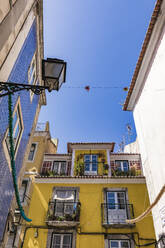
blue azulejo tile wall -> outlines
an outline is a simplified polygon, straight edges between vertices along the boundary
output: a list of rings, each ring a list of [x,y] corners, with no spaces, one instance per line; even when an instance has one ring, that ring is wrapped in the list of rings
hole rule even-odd
[[[8,127],[8,97],[6,96],[1,99],[0,104],[0,240],[2,239],[6,221],[14,191],[13,186],[11,174],[2,143],[4,139],[5,134]],[[18,175],[22,166],[24,156],[34,120],[39,100],[39,96],[34,95],[31,102],[30,96],[30,92],[26,91],[16,92],[12,97],[13,105],[13,109],[19,97],[21,106],[23,120],[23,124],[24,128],[21,140],[18,149],[16,157],[16,170]],[[11,71],[8,81],[28,84],[28,70],[33,57],[37,47],[36,26],[36,21],[34,21],[31,27],[26,39],[16,60],[14,66]]]

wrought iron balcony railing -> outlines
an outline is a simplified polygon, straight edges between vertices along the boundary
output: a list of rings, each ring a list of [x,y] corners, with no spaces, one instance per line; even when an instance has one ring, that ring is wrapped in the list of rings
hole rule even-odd
[[[110,204],[106,203],[108,204],[101,204],[102,220],[102,225],[106,227],[123,227],[127,226],[127,227],[131,225],[132,226],[134,226],[134,224],[130,224],[126,223],[126,219],[132,219],[134,218],[134,214],[133,205],[131,204],[125,204],[121,203],[117,204]]]
[[[55,201],[51,201],[49,202],[47,218],[46,222],[49,224],[53,224],[54,225],[59,224],[59,222],[70,222],[68,223],[74,222],[79,223],[80,219],[80,209],[81,205],[80,202],[58,201],[56,199]]]

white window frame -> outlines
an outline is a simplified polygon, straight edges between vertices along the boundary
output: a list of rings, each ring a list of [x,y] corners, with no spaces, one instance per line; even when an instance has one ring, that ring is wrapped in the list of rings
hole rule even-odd
[[[18,150],[21,140],[24,128],[22,113],[21,105],[20,101],[20,97],[18,97],[18,99],[14,108],[13,115],[13,119],[16,113],[18,113],[18,119],[16,121],[14,126],[13,127],[13,138],[15,134],[17,129],[18,125],[20,125],[20,131],[17,136],[16,141],[14,145],[14,158],[16,158]],[[9,128],[7,128],[5,135],[5,136],[2,143],[3,145],[4,152],[9,166],[10,171],[11,171],[10,158],[10,154],[7,140],[9,133]]]
[[[124,241],[128,241],[129,243],[129,248],[134,248],[135,246],[134,242],[132,238],[132,235],[130,233],[126,234],[128,233],[119,234],[115,233],[117,234],[107,234],[107,235],[104,241],[105,241],[105,248],[111,248],[110,245],[110,241],[120,241],[120,242]]]
[[[28,83],[31,85],[36,85],[37,83],[37,58],[36,53],[35,53],[31,61],[28,71]],[[31,102],[32,102],[34,94],[30,89],[30,98]],[[32,69],[32,67],[34,63],[34,67]],[[34,74],[35,76],[33,79]]]
[[[122,188],[105,188],[104,191],[104,203],[106,203],[104,210],[104,220],[107,225],[116,225],[120,224],[124,225],[126,224],[125,220],[125,216],[127,220],[127,218],[130,218],[131,212],[130,214],[130,210],[128,206],[129,202],[128,197],[128,189],[124,187]],[[125,194],[125,209],[119,208],[120,209],[116,208],[108,209],[107,192],[114,193],[114,192],[117,193],[124,192]],[[118,219],[117,217],[120,216],[121,216],[121,219]],[[119,202],[118,204],[120,204]],[[113,212],[114,210],[114,214]],[[116,216],[116,218],[114,217]],[[122,206],[122,203],[121,204]],[[120,221],[117,221],[118,220]]]
[[[66,164],[64,176],[65,175],[67,174],[67,161],[53,161],[53,164],[52,171],[55,172],[54,167],[54,163],[58,163],[58,166],[57,175],[61,175],[61,171],[62,163],[65,163]]]
[[[123,248],[121,245],[122,242],[127,242],[128,244],[128,248],[132,247],[131,246],[130,241],[129,239],[119,239],[121,240],[115,239],[117,240],[113,239],[109,239],[108,242],[109,243],[108,246],[110,248],[114,248],[111,246],[111,242],[118,242],[118,247],[116,248]]]
[[[22,182],[25,181],[26,181],[26,187],[24,191],[24,197],[22,202],[21,202],[23,206],[26,206],[28,202],[28,198],[30,201],[30,196],[29,196],[31,184],[31,179],[24,178],[22,181]],[[21,183],[20,189],[21,189],[22,185]]]
[[[127,211],[126,198],[126,192],[124,191],[107,191],[107,207],[106,205],[107,213],[107,217],[108,223],[113,224],[126,223],[125,220],[127,219],[128,215]],[[114,195],[114,199],[115,201],[113,206],[113,202],[109,207],[108,203],[108,193],[113,193]],[[122,205],[122,203],[120,203],[119,202],[118,193],[124,193],[124,205],[123,207],[120,207],[120,204]]]
[[[87,175],[97,175],[98,174],[98,155],[96,154],[85,154],[84,157],[84,174]],[[87,163],[85,158],[86,156],[90,156],[89,163],[89,171],[86,171],[85,168],[85,164]],[[95,163],[96,163],[97,169],[96,171],[93,171],[92,168],[92,164]],[[96,156],[96,162],[92,161],[92,157],[95,156]]]
[[[128,166],[127,172],[128,170],[129,172],[129,161],[127,160],[115,160],[115,166],[117,162],[118,164],[120,161],[120,165],[121,171],[126,172],[124,169],[123,163],[126,162],[127,162]]]
[[[29,153],[28,158],[28,162],[34,162],[36,153],[37,152],[38,142],[32,142]],[[32,146],[33,144],[37,145],[35,147],[34,153],[33,151],[33,157],[31,161],[29,158],[29,154],[30,156]]]
[[[57,191],[58,192],[62,191],[61,192],[65,193],[66,196],[67,194],[67,192],[72,192],[73,198],[70,199],[68,198],[67,197],[58,199],[59,198],[55,198],[55,203],[57,208],[55,212],[55,215],[58,216],[63,216],[65,214],[73,214],[75,199],[76,201],[76,191],[71,189],[71,190],[69,189],[65,190],[67,189],[61,190],[62,189],[58,190],[57,188],[56,193],[54,197],[58,196],[57,195]],[[58,209],[59,208],[63,209],[61,211],[57,211]]]
[[[42,165],[41,172],[42,173],[43,173],[43,169],[47,168],[49,167],[44,167],[44,163],[47,162],[45,163],[50,163],[51,165],[50,170],[47,171],[52,171],[53,165],[53,161],[49,160],[44,160]]]
[[[126,192],[124,191],[107,191],[107,205],[108,203],[108,193],[113,193],[114,195],[115,203],[113,203],[117,205],[115,205],[115,209],[118,209],[118,205],[116,204],[120,204],[119,201],[118,195],[116,194],[120,193],[124,193],[124,203],[126,206]],[[122,203],[121,204],[122,206]]]
[[[54,243],[53,245],[53,236],[60,236],[60,248],[63,248],[63,244],[64,236],[70,236],[70,242],[69,246],[71,246],[68,248],[72,248],[72,237],[73,239],[72,235],[73,237],[72,233],[62,233],[64,234],[60,233],[52,233],[51,247],[55,247],[56,244]]]

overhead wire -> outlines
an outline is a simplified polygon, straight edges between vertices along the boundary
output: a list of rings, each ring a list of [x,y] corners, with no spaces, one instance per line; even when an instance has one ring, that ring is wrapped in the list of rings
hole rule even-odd
[[[165,191],[165,184],[161,189],[155,200],[146,210],[147,211],[144,211],[141,215],[134,219],[128,220],[127,218],[126,222],[130,224],[132,223],[136,223],[140,221],[151,212],[152,208],[156,205],[162,196]]]

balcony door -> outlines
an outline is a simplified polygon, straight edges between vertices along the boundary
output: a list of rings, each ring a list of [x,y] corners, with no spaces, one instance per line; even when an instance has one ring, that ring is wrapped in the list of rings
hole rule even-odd
[[[110,224],[121,223],[125,223],[127,218],[127,213],[126,196],[126,192],[122,191],[115,192],[111,191],[107,192],[107,215],[108,223]]]
[[[58,216],[64,216],[68,214],[68,215],[72,215],[74,211],[75,200],[76,192],[73,190],[57,190],[55,196],[54,195],[55,205],[55,215]]]

